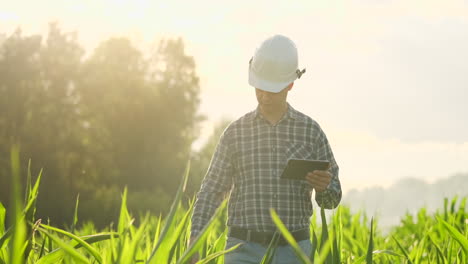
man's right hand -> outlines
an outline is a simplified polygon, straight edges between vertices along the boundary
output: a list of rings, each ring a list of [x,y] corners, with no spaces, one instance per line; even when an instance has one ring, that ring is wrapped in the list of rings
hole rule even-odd
[[[332,177],[329,171],[320,171],[316,170],[306,175],[306,179],[309,185],[313,188],[319,193],[325,191],[328,187],[331,182]]]

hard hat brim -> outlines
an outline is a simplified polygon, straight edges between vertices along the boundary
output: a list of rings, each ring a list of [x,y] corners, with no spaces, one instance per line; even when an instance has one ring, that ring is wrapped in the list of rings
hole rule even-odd
[[[283,82],[274,82],[268,81],[258,77],[250,68],[249,70],[249,76],[248,80],[249,84],[255,88],[260,89],[264,91],[275,93],[279,93],[280,92],[290,84],[295,81],[296,78],[293,79],[289,81]]]

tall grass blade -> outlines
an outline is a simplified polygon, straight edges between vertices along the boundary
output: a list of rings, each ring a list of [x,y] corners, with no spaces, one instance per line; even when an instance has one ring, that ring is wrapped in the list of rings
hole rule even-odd
[[[187,223],[190,218],[193,209],[193,205],[185,214],[182,219],[178,224],[176,228],[169,237],[166,238],[167,243],[165,243],[165,248],[166,246],[169,252],[173,252],[175,247],[177,246],[177,242],[181,240],[181,236],[183,232],[187,229]],[[172,259],[172,254],[170,254],[168,259]]]
[[[163,220],[162,221],[162,217],[160,214],[157,221],[156,228],[154,237],[154,241],[153,243],[155,246],[160,236],[162,222]]]
[[[393,236],[391,237],[393,238],[397,245],[403,253],[407,260],[409,264],[414,264],[409,256],[408,252],[407,252],[398,240]]]
[[[2,203],[0,201],[0,236],[1,238],[4,234],[5,230],[5,222],[6,210]],[[0,248],[1,250],[1,246],[0,244]]]
[[[213,244],[212,248],[212,252],[220,251],[225,250],[226,242],[227,242],[228,230],[229,232],[228,228],[224,228],[224,230],[215,241]],[[223,258],[219,258],[218,260],[217,258],[216,264],[220,264],[225,263],[221,260],[223,260]],[[182,241],[187,241],[187,238],[184,238],[186,239]],[[184,245],[181,247],[185,247],[185,243]],[[185,233],[188,235],[189,232]],[[177,258],[178,258],[181,256],[179,255]]]
[[[324,251],[323,250],[323,245],[328,241],[329,237],[328,227],[325,213],[325,209],[322,207],[321,206],[321,211],[322,229],[322,235],[320,245],[320,252]],[[332,254],[329,254],[328,252],[325,263],[328,264],[333,264],[333,258]]]
[[[73,247],[56,236],[49,233],[44,229],[41,232],[47,236],[52,240],[69,255],[66,256],[70,256],[74,260],[80,263],[90,263],[88,260],[75,249]],[[46,261],[45,259],[40,259],[40,261],[36,264],[44,264],[53,263],[55,262],[50,262],[50,258]],[[64,256],[58,256],[57,260],[58,259],[59,259]]]
[[[42,175],[42,169],[39,173],[35,183],[33,187],[29,191],[29,193],[27,203],[25,207],[24,212],[27,216],[27,219],[33,222],[34,222],[34,215],[36,208],[36,203],[40,184]]]
[[[39,257],[40,261],[37,264],[44,263],[46,264],[51,263],[58,263],[65,255],[64,249],[60,248],[53,250],[49,250],[49,253],[43,257],[45,250],[44,248],[47,242],[51,240],[47,235],[43,240]],[[114,237],[118,237],[118,234],[112,232],[110,233],[104,233],[92,235],[85,236],[81,237],[86,243],[90,244],[111,239]],[[77,249],[82,247],[82,245],[75,241],[73,241],[69,244],[74,247],[73,248]],[[112,245],[110,248],[113,249]]]
[[[191,245],[187,248],[181,257],[177,262],[177,264],[184,264],[188,262],[196,252],[200,251],[204,245],[203,243],[208,235],[215,230],[216,225],[220,220],[222,218],[223,212],[226,208],[227,204],[227,199],[225,199],[220,205],[206,226],[202,230],[199,235],[195,238]]]
[[[98,263],[102,263],[102,258],[99,252],[89,244],[79,237],[66,231],[50,226],[43,224],[39,225],[44,229],[40,229],[40,230],[45,231],[44,228],[45,229],[50,230],[59,233],[68,237],[74,240],[83,247],[95,258]]]
[[[78,220],[78,213],[79,199],[79,195],[78,193],[76,200],[76,202],[75,207],[73,220],[70,232],[73,233],[75,232],[75,230]]]
[[[376,250],[371,253],[375,255],[379,254],[383,254],[387,255],[401,258],[404,257],[404,256],[397,253],[393,251],[389,250]],[[367,258],[367,254],[356,259],[353,263],[354,264],[358,264],[364,262]]]
[[[448,221],[448,199],[446,196],[444,199],[444,220],[447,221]]]
[[[39,259],[44,255],[45,251],[45,245],[47,240],[45,236],[44,239],[43,239],[39,253],[38,259]]]
[[[342,214],[342,208],[340,205],[337,210],[338,219],[337,223],[338,227],[335,236],[337,240],[337,248],[335,251],[335,255],[337,256],[335,259],[336,263],[341,263],[341,255],[342,249],[343,233]]]
[[[332,247],[332,240],[330,239],[325,242],[325,243],[321,245],[321,249],[319,253],[318,252],[318,256],[315,260],[314,264],[322,264],[327,262],[325,261],[329,261],[329,253]]]
[[[110,238],[109,244],[110,242],[110,258],[112,261],[112,263],[116,263],[117,261],[118,256],[116,243],[115,238],[116,237],[112,236]],[[112,231],[112,227],[111,225],[111,229]],[[123,240],[122,238],[119,240]],[[119,235],[120,237],[120,234]]]
[[[459,243],[463,250],[466,256],[468,256],[468,239],[455,228],[445,221],[443,219],[437,218],[442,224],[444,227],[457,242]]]
[[[467,224],[466,220],[468,216],[465,211],[467,200],[468,197],[464,197],[461,201],[457,215],[457,223],[466,230],[467,226],[468,228],[468,222]]]
[[[48,252],[52,252],[53,250],[53,243],[52,239],[49,238],[51,237],[47,237],[48,239],[47,238],[48,243],[47,244],[48,248]],[[50,219],[48,219],[47,224],[50,225]]]
[[[294,252],[299,259],[303,264],[312,264],[308,258],[308,257],[301,249],[293,237],[279,217],[274,209],[270,208],[270,214],[271,216],[273,221],[282,235],[291,246]]]
[[[11,187],[12,192],[11,199],[11,204],[10,208],[12,212],[11,217],[10,223],[14,223],[12,234],[9,247],[10,251],[10,264],[20,264],[25,262],[24,255],[24,251],[26,240],[26,225],[25,220],[22,214],[22,204],[20,192],[20,167],[19,148],[16,146],[14,146],[11,151],[11,168],[12,172]]]
[[[91,244],[111,239],[111,237],[119,237],[119,234],[114,232],[107,232],[105,233],[101,233],[92,235],[82,236],[81,239],[83,239],[86,243]],[[80,244],[77,244],[75,247],[75,248],[79,248],[84,245]]]
[[[41,248],[41,253],[39,257],[39,258],[35,264],[42,264],[57,263],[61,263],[61,262],[65,256],[65,252],[66,253],[63,248],[59,248],[43,256],[42,255],[45,251],[44,252]],[[45,239],[44,237],[44,245],[46,240],[51,240],[47,235]]]
[[[458,199],[458,195],[456,195],[453,199],[452,197],[450,208],[450,212],[452,215],[455,214],[455,206]]]
[[[341,263],[340,250],[338,245],[339,241],[339,234],[337,231],[337,223],[333,223],[332,227],[333,227],[334,234],[333,245],[333,250],[332,263]]]
[[[236,249],[240,246],[242,245],[240,244],[238,244],[228,249],[217,252],[214,253],[209,255],[205,258],[203,260],[199,260],[196,264],[207,264],[211,261],[219,257]]]
[[[414,254],[414,255],[413,259],[415,263],[420,263],[425,249],[426,249],[425,244],[426,246],[426,241],[428,238],[428,233],[427,231],[423,238],[419,241],[417,248],[413,250]]]
[[[271,240],[264,256],[262,259],[261,264],[270,264],[273,260],[278,244],[280,236],[279,233],[275,233],[272,240]]]
[[[435,242],[434,238],[430,235],[429,234],[429,239],[433,245],[436,249],[438,257],[438,259],[441,258],[444,264],[448,263],[447,259],[446,258],[438,244],[438,243]]]
[[[15,225],[16,224],[12,224],[3,235],[4,236],[0,237],[0,250],[1,250],[13,233],[13,232]]]
[[[143,235],[147,228],[148,219],[150,218],[146,217],[145,218],[143,222],[140,226],[132,239],[132,241],[129,245],[129,246],[124,248],[124,253],[123,251],[122,260],[118,263],[127,264],[131,264],[136,263],[135,259],[136,253],[138,249],[138,245],[142,242],[142,239]]]
[[[374,248],[373,235],[373,228],[374,230],[373,223],[373,218],[372,216],[371,222],[370,231],[368,247],[367,251],[366,262],[368,264],[372,264],[373,262],[373,252]]]
[[[121,201],[122,200],[120,212],[119,217],[118,228],[118,232],[119,234],[123,234],[128,227],[131,220],[131,218],[127,208],[127,186],[126,188],[125,186]]]
[[[312,233],[312,247],[310,257],[311,262],[314,263],[314,260],[315,254],[318,248],[318,240],[317,236],[315,232],[315,230],[313,230]]]
[[[30,199],[28,199],[31,192],[32,186],[31,181],[32,183],[31,176],[31,160],[30,158],[28,162],[27,173],[26,186],[26,190],[24,194],[24,201],[28,201]]]
[[[403,257],[403,256],[393,251],[389,250],[376,250],[372,252],[374,253],[372,254],[385,254],[397,257]]]
[[[29,188],[27,188],[26,193],[27,193],[26,198],[27,196],[26,204],[24,212],[25,221],[32,223],[36,222],[35,217],[37,200],[42,173],[42,169],[40,172],[33,187],[32,187],[30,172],[30,165],[31,161],[29,161],[28,170],[28,176],[29,180],[28,184]],[[28,257],[32,249],[33,243],[33,238],[34,230],[31,229],[31,225],[26,225],[26,230],[27,234],[30,234],[25,251],[25,258],[29,258]]]
[[[160,235],[160,237],[153,249],[150,256],[146,262],[148,264],[150,263],[152,259],[155,255],[158,249],[165,238],[166,235],[171,226],[174,224],[174,217],[176,213],[178,208],[184,192],[185,192],[186,186],[187,183],[190,170],[190,159],[188,162],[183,176],[182,183],[180,184],[174,200],[171,206],[171,208],[163,229]]]

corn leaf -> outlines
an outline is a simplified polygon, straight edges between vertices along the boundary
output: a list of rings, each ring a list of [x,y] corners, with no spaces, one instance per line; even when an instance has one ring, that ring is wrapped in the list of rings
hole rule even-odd
[[[177,264],[187,263],[192,257],[195,253],[201,250],[203,246],[203,243],[206,239],[210,232],[213,232],[215,228],[218,221],[220,221],[223,212],[226,208],[227,203],[227,199],[225,199],[217,209],[216,211],[208,223],[194,240],[190,246],[186,249],[184,253],[181,257],[177,262]]]
[[[279,230],[282,235],[291,246],[294,252],[301,262],[305,264],[311,264],[310,260],[309,260],[307,255],[303,252],[293,237],[279,217],[274,209],[270,208],[270,214],[271,216],[273,221]]]
[[[369,238],[368,249],[366,259],[366,263],[368,264],[372,264],[373,262],[373,251],[374,247],[373,236],[373,228],[374,230],[373,223],[373,217],[371,220],[370,233]]]
[[[457,242],[459,243],[463,250],[466,256],[468,256],[468,239],[455,228],[441,218],[437,218],[443,225],[444,227]]]
[[[22,203],[20,193],[20,175],[19,152],[19,147],[14,146],[11,151],[11,158],[12,180],[11,187],[12,192],[11,195],[11,206],[10,208],[12,212],[10,222],[15,224],[12,228],[11,240],[9,241],[10,257],[10,264],[20,264],[24,262],[24,252],[26,240],[26,225],[22,211]]]
[[[43,228],[42,233],[49,237],[53,241],[68,254],[67,256],[71,257],[74,260],[79,262],[80,263],[90,263],[88,260],[69,244],[63,241],[59,238],[56,236],[49,233],[44,229]],[[55,262],[51,262],[51,258],[46,259],[44,258],[45,259],[41,259],[36,263],[39,264],[44,264],[53,263]],[[58,256],[55,256],[56,260],[59,260],[65,256],[56,255]]]
[[[102,263],[102,258],[99,252],[89,244],[79,237],[66,231],[50,226],[43,224],[39,225],[43,228],[59,233],[68,237],[74,240],[83,247],[95,258],[98,263]]]
[[[150,263],[152,259],[155,255],[160,246],[163,242],[165,238],[165,237],[169,230],[175,223],[174,219],[175,216],[184,192],[185,192],[186,185],[188,180],[188,176],[190,171],[190,161],[189,161],[186,167],[183,177],[182,182],[179,186],[179,188],[176,194],[176,196],[171,206],[171,208],[163,229],[159,239],[155,246],[154,247],[150,256],[146,262],[148,264]]]

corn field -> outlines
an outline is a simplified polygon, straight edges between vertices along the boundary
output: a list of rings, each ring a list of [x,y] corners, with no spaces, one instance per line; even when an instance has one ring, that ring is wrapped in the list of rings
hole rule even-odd
[[[79,198],[76,202],[75,213],[72,226],[66,230],[53,227],[43,220],[35,218],[35,207],[41,175],[33,183],[29,172],[24,199],[20,197],[21,189],[19,182],[19,153],[13,149],[12,154],[12,202],[9,211],[0,203],[0,264],[37,263],[41,264],[56,263],[166,263],[176,264],[187,263],[194,254],[198,253],[200,257],[199,264],[206,263],[220,264],[224,262],[223,255],[240,245],[225,250],[227,231],[226,227],[227,201],[224,201],[200,236],[189,247],[190,231],[190,218],[193,208],[193,200],[186,202],[183,196],[189,173],[187,169],[168,215],[164,218],[148,215],[142,216],[138,225],[134,223],[134,218],[129,212],[126,205],[127,190],[123,191],[120,216],[116,225],[111,224],[105,230],[97,231],[91,222],[77,229],[79,206]],[[424,207],[414,216],[408,214],[401,219],[401,223],[384,236],[378,227],[378,220],[367,217],[364,213],[352,214],[349,208],[340,206],[332,212],[331,217],[326,217],[324,210],[316,210],[311,220],[311,230],[312,254],[309,256],[302,252],[275,212],[271,209],[271,215],[280,232],[288,241],[297,255],[303,263],[409,263],[468,264],[468,247],[467,214],[465,210],[467,197],[442,200],[444,209],[429,215]],[[275,250],[275,241],[272,241],[261,263],[270,263]],[[12,224],[5,230],[5,219],[7,214]]]

